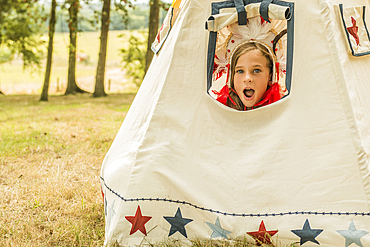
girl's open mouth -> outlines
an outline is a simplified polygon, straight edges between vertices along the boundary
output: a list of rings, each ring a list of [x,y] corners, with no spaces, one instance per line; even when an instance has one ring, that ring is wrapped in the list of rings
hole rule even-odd
[[[255,90],[251,89],[246,89],[243,91],[245,96],[248,98],[254,97],[253,96],[255,92]]]

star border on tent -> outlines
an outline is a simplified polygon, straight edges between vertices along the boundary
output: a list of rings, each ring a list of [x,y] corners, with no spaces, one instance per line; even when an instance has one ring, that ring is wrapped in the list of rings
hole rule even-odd
[[[187,238],[187,234],[184,226],[194,220],[191,219],[183,218],[181,212],[180,207],[178,207],[177,211],[174,217],[164,216],[163,217],[171,226],[168,237],[169,236],[170,236],[177,232],[181,233],[183,236]]]
[[[311,229],[308,218],[306,220],[302,229],[303,230],[291,230],[293,233],[299,237],[300,237],[300,245],[303,245],[305,242],[310,241],[319,245],[321,244],[315,239],[323,230],[324,229]]]
[[[217,217],[215,224],[214,224],[207,222],[206,223],[213,231],[210,238],[215,238],[219,237],[226,238],[227,240],[227,235],[231,233],[233,233],[232,232],[222,228],[220,224],[219,217]]]
[[[146,236],[147,236],[147,231],[146,233],[145,224],[153,217],[147,216],[142,216],[141,210],[139,204],[138,206],[135,215],[136,216],[125,216],[125,217],[132,225],[130,232],[130,236],[131,235],[137,231],[139,230],[140,231]]]
[[[262,220],[259,227],[259,230],[254,232],[248,232],[246,233],[252,237],[252,238],[256,240],[256,245],[260,246],[262,244],[272,244],[271,239],[271,237],[275,235],[278,231],[278,230],[267,231],[263,220]]]
[[[361,247],[363,247],[363,246],[360,239],[368,233],[370,233],[364,230],[356,230],[353,220],[352,220],[348,228],[348,230],[335,230],[340,234],[346,239],[345,243],[345,247],[347,247],[353,243]]]

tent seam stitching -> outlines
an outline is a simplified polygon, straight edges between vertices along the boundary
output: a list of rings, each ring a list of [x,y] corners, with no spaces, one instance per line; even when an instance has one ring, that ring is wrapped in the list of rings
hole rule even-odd
[[[103,177],[100,177],[105,187],[112,193],[125,202],[144,201],[157,201],[174,203],[186,205],[193,207],[197,209],[227,216],[242,217],[273,217],[289,215],[315,215],[348,216],[352,215],[353,216],[370,216],[370,212],[327,212],[305,211],[294,211],[275,213],[260,213],[256,214],[250,213],[252,214],[244,213],[234,213],[224,212],[216,210],[209,208],[201,207],[186,201],[169,199],[165,198],[143,198],[145,197],[139,198],[125,198],[108,186],[105,181]]]

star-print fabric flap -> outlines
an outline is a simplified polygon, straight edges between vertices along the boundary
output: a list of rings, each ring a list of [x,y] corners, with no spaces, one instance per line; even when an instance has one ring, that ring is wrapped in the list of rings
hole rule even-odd
[[[353,56],[361,56],[370,54],[370,37],[366,26],[365,17],[365,6],[348,7],[344,7],[341,3],[339,6],[340,11],[345,34],[349,43],[350,51]]]
[[[181,1],[182,0],[173,0],[171,7],[170,7],[161,27],[153,43],[151,48],[154,53],[158,54],[167,38],[174,24],[179,12],[179,8]]]

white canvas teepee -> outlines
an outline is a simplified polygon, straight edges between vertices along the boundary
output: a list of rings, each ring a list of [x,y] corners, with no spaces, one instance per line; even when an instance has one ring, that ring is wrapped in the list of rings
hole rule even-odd
[[[288,3],[280,1],[244,1],[244,5],[257,4],[269,8],[269,17],[274,16],[273,5],[289,7],[290,14],[288,18],[287,79],[289,94],[279,101],[264,107],[244,112],[229,108],[219,103],[209,93],[209,72],[213,57],[212,51],[218,29],[231,20],[235,22],[244,13],[234,6],[243,1],[191,0],[176,0],[164,26],[165,32],[160,33],[153,49],[157,52],[139,91],[104,161],[101,172],[101,184],[104,195],[106,222],[106,243],[117,241],[124,246],[158,242],[168,237],[182,240],[223,238],[234,239],[245,235],[252,243],[260,234],[262,241],[286,244],[297,242],[305,246],[370,246],[370,175],[369,171],[370,135],[370,66],[369,45],[366,23],[369,17],[370,2],[365,0],[293,0]],[[208,31],[216,26],[212,34]]]

